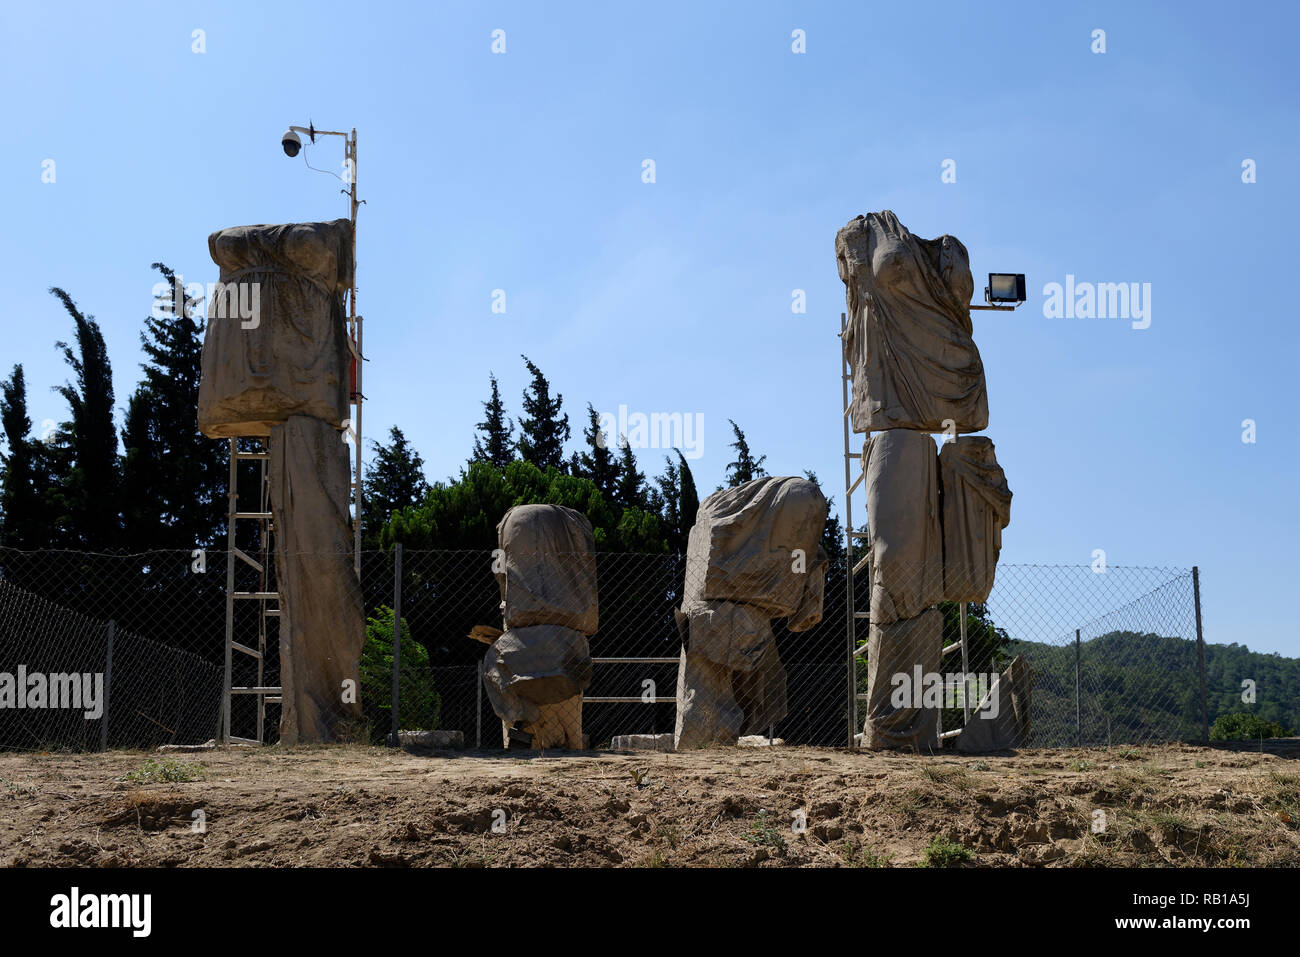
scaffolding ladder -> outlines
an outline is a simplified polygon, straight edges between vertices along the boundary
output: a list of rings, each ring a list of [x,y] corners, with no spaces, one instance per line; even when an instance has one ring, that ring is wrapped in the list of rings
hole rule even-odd
[[[848,715],[847,746],[853,749],[856,745],[856,737],[860,732],[858,704],[868,696],[858,692],[857,659],[867,651],[868,641],[858,641],[858,623],[866,621],[869,635],[869,611],[858,611],[855,602],[855,578],[869,565],[869,552],[864,548],[861,558],[854,562],[854,543],[868,539],[869,516],[861,531],[855,528],[852,517],[852,495],[866,480],[864,460],[861,453],[852,450],[851,408],[853,371],[843,346],[847,323],[846,313],[841,313],[839,338],[840,342],[843,415],[842,422],[844,451],[846,602],[846,631]],[[942,649],[941,658],[960,648],[963,676],[969,673],[967,637],[966,606],[964,602],[959,604],[960,638]],[[938,735],[941,747],[944,740],[960,736],[961,728],[945,732],[942,726],[942,707],[938,715]],[[967,685],[962,681],[963,724],[970,720],[970,705]],[[869,596],[870,582],[869,575],[865,585]],[[864,436],[864,446],[870,435],[869,430]]]
[[[282,688],[264,685],[270,621],[280,617],[280,595],[273,585],[273,521],[270,502],[270,463],[269,436],[255,438],[259,448],[251,451],[240,451],[238,438],[229,439],[226,606],[223,698],[220,743],[263,744],[265,739],[265,712],[267,704],[282,704]],[[231,735],[232,696],[256,696],[256,737],[251,739]],[[252,601],[257,603],[257,646],[238,642],[235,637],[236,602]],[[238,499],[239,466],[241,462],[255,462],[258,470],[257,510],[242,511]],[[251,685],[232,685],[233,656],[237,653],[256,660],[256,681]],[[256,572],[256,588],[245,591],[236,590],[236,562],[242,562]],[[256,533],[255,558],[240,547],[238,533],[241,523],[252,523]]]
[[[264,685],[265,663],[271,618],[278,621],[281,615],[280,594],[274,586],[269,435],[255,438],[260,447],[254,451],[239,451],[239,439],[231,437],[228,479],[227,567],[223,698],[218,740],[222,743],[265,744],[265,706],[282,704],[283,687]],[[353,437],[349,486],[353,516],[354,570],[360,580],[361,544],[362,476],[361,409],[364,397],[361,391],[363,356],[361,350],[362,318],[355,314],[355,293],[353,289],[349,319],[348,344],[354,369],[349,401],[353,417],[342,426]],[[232,696],[248,696],[257,698],[256,739],[243,738],[231,735]],[[239,463],[249,461],[259,463],[258,503],[255,511],[241,511],[238,502]],[[258,605],[258,631],[256,647],[235,640],[235,610],[237,601],[255,601]],[[254,684],[238,686],[232,684],[233,656],[237,653],[256,659],[257,677]],[[257,533],[256,559],[240,548],[237,533],[240,523],[254,522]],[[249,592],[236,590],[236,561],[242,562],[257,572],[257,587]]]

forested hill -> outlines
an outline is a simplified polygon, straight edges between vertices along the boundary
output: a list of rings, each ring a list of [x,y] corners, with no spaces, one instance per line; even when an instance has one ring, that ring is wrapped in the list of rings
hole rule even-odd
[[[1196,740],[1201,732],[1197,644],[1195,640],[1123,631],[1084,641],[1080,647],[1082,722],[1085,741],[1105,741],[1109,732],[1116,739],[1141,740],[1149,736]],[[1278,724],[1294,735],[1300,728],[1300,659],[1256,652],[1236,644],[1205,646],[1206,691],[1210,724],[1221,714],[1248,713]],[[1034,715],[1040,720],[1074,723],[1074,647],[1012,641],[1007,651],[1024,654],[1034,668]],[[1243,700],[1247,682],[1253,682],[1254,701]]]

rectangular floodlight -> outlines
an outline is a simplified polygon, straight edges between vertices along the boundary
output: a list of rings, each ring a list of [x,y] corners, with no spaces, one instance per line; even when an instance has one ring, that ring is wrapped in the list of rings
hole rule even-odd
[[[1026,286],[1024,274],[989,274],[989,282],[986,291],[986,301],[990,303],[1023,303],[1026,299]]]

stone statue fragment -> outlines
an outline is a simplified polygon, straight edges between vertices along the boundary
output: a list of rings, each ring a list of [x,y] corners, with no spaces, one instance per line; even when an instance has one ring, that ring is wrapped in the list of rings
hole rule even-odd
[[[937,458],[934,440],[927,434],[901,428],[872,434],[864,448],[866,484],[871,622],[882,625],[917,616],[943,598],[942,545]]]
[[[683,600],[679,614],[685,640],[678,675],[675,745],[678,749],[735,744],[742,734],[763,731],[786,716],[785,676],[771,628],[771,619],[785,618],[789,630],[805,630],[820,622],[827,559],[819,544],[827,513],[827,502],[815,483],[800,477],[761,478],[712,494],[700,506],[688,542]]]
[[[271,499],[275,536],[276,585],[280,598],[279,638],[282,697],[279,740],[286,745],[337,741],[346,736],[348,723],[361,717],[356,694],[345,695],[348,680],[354,690],[360,687],[359,662],[364,633],[361,590],[354,570],[349,505],[348,448],[333,425],[311,416],[294,415],[270,430]]]
[[[969,307],[973,286],[967,251],[957,238],[945,235],[931,241],[915,237],[890,210],[858,216],[838,231],[835,246],[839,274],[846,287],[848,320],[842,346],[853,373],[852,426],[856,432],[909,429],[934,433],[966,433],[984,430],[989,420],[983,365],[973,339]]]
[[[588,518],[575,510],[556,505],[532,504],[510,508],[498,525],[497,579],[501,590],[504,631],[491,644],[483,660],[481,672],[488,698],[502,722],[503,740],[508,747],[514,727],[530,738],[531,747],[582,749],[582,695],[593,677],[588,638],[599,626],[594,534]]]
[[[992,590],[1003,530],[1009,523],[1012,494],[1003,471],[996,461],[993,441],[984,436],[962,436],[941,446],[939,461],[943,507],[944,599],[962,602],[985,602]]]
[[[352,282],[352,227],[348,219],[329,222],[242,226],[216,231],[209,236],[209,253],[220,268],[220,287],[209,304],[198,403],[199,429],[209,437],[262,436],[293,415],[308,415],[340,428],[349,416],[350,351],[342,297]]]
[[[868,698],[861,745],[873,751],[895,748],[914,749],[924,753],[937,747],[937,725],[938,709],[933,702],[926,703],[923,696],[925,677],[937,673],[941,662],[943,620],[940,611],[932,608],[914,617],[885,624],[870,623],[867,655],[868,673]]]

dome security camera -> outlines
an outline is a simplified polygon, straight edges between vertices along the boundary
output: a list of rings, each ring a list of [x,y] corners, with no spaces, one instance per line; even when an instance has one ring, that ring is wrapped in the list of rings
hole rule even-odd
[[[294,130],[287,130],[282,137],[282,146],[285,153],[288,157],[295,157],[299,153],[302,144],[299,136]]]

